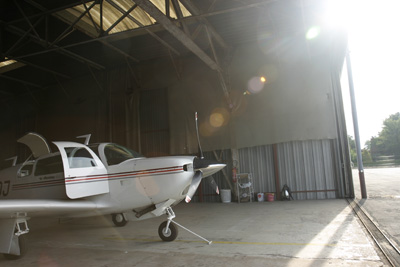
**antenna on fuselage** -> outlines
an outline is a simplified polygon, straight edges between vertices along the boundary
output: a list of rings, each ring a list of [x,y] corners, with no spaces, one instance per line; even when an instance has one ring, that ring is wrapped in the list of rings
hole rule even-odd
[[[16,156],[6,159],[6,161],[10,161],[8,160],[12,161],[12,166],[15,166],[17,162],[18,156]]]
[[[91,134],[87,134],[87,135],[78,136],[75,138],[86,138],[84,142],[84,145],[88,145],[90,140]]]
[[[195,112],[195,120],[196,130],[198,145],[200,152],[201,159],[203,159],[204,158],[200,142],[199,136],[198,123],[198,119],[197,112]]]

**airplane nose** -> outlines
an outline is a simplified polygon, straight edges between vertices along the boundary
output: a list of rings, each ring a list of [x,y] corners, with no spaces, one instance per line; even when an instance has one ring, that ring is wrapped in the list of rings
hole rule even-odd
[[[213,174],[224,168],[226,165],[219,162],[207,159],[203,159],[195,158],[193,162],[193,164],[195,172],[198,171],[202,172],[202,178],[204,178]]]
[[[226,164],[223,164],[216,161],[205,159],[194,158],[193,163],[193,167],[195,175],[193,176],[192,181],[185,199],[186,203],[190,202],[202,179],[213,174],[217,172],[226,166]],[[212,177],[209,177],[211,185],[216,192],[218,194],[219,194],[219,190],[217,185]]]

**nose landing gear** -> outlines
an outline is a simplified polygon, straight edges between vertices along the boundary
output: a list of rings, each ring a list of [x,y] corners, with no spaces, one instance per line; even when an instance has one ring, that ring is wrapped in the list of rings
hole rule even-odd
[[[167,220],[160,224],[158,231],[160,238],[164,241],[170,242],[171,241],[175,240],[178,234],[178,228],[175,226],[178,226],[205,241],[210,245],[213,242],[208,240],[188,229],[174,221],[172,220],[176,217],[171,207],[167,207],[169,208],[166,208],[166,213],[168,217]]]

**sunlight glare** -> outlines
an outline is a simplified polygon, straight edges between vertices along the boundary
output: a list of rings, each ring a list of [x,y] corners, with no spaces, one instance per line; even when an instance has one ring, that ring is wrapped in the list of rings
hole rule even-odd
[[[320,27],[315,26],[313,27],[312,27],[308,30],[306,34],[306,38],[309,40],[316,38],[320,33]]]
[[[346,23],[349,39],[349,47],[352,64],[354,82],[359,122],[361,143],[363,144],[372,136],[376,136],[381,129],[383,120],[391,114],[399,112],[398,103],[400,96],[400,81],[398,78],[398,62],[400,62],[400,36],[397,34],[400,23],[400,16],[398,16],[398,10],[400,10],[400,1],[394,0],[368,0],[364,1],[358,0],[351,0],[345,7],[349,18]],[[352,129],[351,110],[348,103],[345,108],[347,125],[348,129]],[[344,88],[348,88],[347,76],[343,81]],[[349,92],[346,92],[342,95],[347,96]],[[349,134],[352,135],[352,130],[349,130]],[[347,74],[345,69],[343,75]],[[337,20],[342,19],[338,16]]]

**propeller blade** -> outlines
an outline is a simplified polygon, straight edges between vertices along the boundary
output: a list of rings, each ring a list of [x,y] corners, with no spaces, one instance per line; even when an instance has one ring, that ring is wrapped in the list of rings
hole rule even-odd
[[[200,142],[199,134],[198,123],[198,116],[196,111],[195,114],[195,120],[196,130],[198,145],[200,154],[200,158],[202,159],[204,158]]]
[[[188,203],[190,202],[198,187],[202,179],[202,174],[199,170],[198,172],[196,172],[193,178],[187,194],[185,199],[186,203]]]
[[[207,180],[207,181],[214,191],[218,194],[219,194],[219,189],[217,184],[212,176],[210,176],[206,178]]]
[[[195,171],[201,171],[203,175],[203,178],[210,176],[215,173],[224,168],[226,165],[213,160],[203,159],[195,158],[193,163],[193,167]]]

